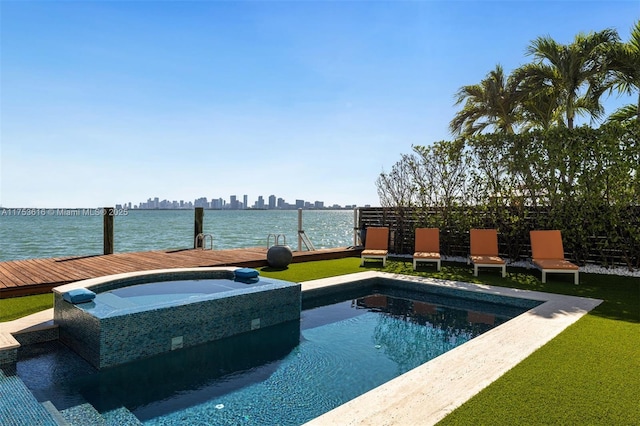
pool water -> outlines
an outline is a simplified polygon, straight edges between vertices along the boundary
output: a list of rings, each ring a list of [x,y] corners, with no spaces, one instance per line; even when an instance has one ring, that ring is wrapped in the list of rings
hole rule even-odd
[[[341,301],[316,300],[305,305],[300,322],[290,322],[206,344],[103,370],[99,372],[60,343],[53,342],[22,347],[17,366],[18,374],[40,402],[50,401],[70,424],[90,424],[102,421],[108,424],[187,425],[203,424],[300,425],[432,359],[521,313],[526,309],[445,297],[416,294],[411,297],[387,289]]]
[[[249,285],[247,283],[228,279],[196,279],[192,280],[176,280],[155,282],[124,287],[110,291],[110,293],[115,294],[120,297],[130,298],[141,297],[160,294],[197,295],[211,294],[226,291],[245,288]]]
[[[177,280],[154,282],[124,287],[97,294],[95,303],[102,303],[116,307],[141,306],[182,300],[194,297],[202,296],[235,290],[246,289],[252,285],[249,283],[227,279],[195,279],[193,280]]]

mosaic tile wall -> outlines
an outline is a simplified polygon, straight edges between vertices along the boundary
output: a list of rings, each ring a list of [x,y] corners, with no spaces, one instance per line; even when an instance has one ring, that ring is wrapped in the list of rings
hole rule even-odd
[[[288,321],[299,320],[301,305],[301,284],[281,282],[273,283],[266,282],[253,288],[249,292],[238,294],[219,293],[208,299],[192,303],[138,312],[128,312],[122,315],[100,319],[73,305],[64,301],[59,294],[55,294],[55,321],[60,327],[59,335],[61,340],[97,368],[104,368],[148,357],[182,347],[188,347]]]
[[[13,348],[15,349],[12,349],[0,350],[0,366],[7,364],[12,364],[16,362],[17,360],[17,349]]]
[[[49,341],[57,340],[59,337],[59,330],[57,326],[50,326],[52,327],[45,328],[35,331],[31,331],[20,333],[14,334],[14,338],[22,345],[29,345]]]
[[[98,319],[72,304],[63,300],[62,295],[54,292],[54,321],[59,327],[59,340],[64,343],[85,359],[95,366],[99,365],[100,353],[99,349],[100,341],[100,327]]]
[[[58,425],[50,414],[42,404],[40,404],[18,376],[14,366],[6,366],[0,369],[0,424],[10,426],[56,426]]]

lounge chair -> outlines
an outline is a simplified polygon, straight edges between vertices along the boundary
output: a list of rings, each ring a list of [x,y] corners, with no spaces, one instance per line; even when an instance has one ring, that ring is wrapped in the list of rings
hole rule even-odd
[[[530,232],[532,256],[532,261],[534,265],[542,271],[542,283],[546,283],[546,273],[570,273],[574,274],[574,283],[579,285],[579,273],[578,266],[566,260],[565,259],[561,233],[559,230],[535,230]]]
[[[383,263],[383,267],[386,266],[386,261],[388,253],[388,243],[389,227],[370,227],[366,229],[365,246],[361,254],[361,266],[365,265],[365,259],[375,259],[382,260]]]
[[[440,271],[441,267],[440,249],[439,240],[439,228],[416,228],[415,233],[415,251],[413,255],[413,269],[416,270],[418,262],[427,262],[436,263],[437,271]]]
[[[474,267],[474,276],[478,276],[478,267],[488,267],[501,268],[502,273],[502,277],[506,277],[506,263],[498,254],[498,238],[496,229],[470,229],[470,253],[468,261],[472,263]]]

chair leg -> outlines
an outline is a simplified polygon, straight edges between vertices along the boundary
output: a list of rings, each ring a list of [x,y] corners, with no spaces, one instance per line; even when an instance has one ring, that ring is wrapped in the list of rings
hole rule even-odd
[[[543,269],[542,272],[542,283],[546,283],[546,273]]]
[[[478,266],[476,265],[474,265],[474,276],[476,276],[477,278],[478,274]]]
[[[362,257],[361,259],[361,263],[360,265],[361,267],[364,266],[365,259]]]
[[[437,271],[440,271],[441,269],[441,262],[439,259],[437,262]]]

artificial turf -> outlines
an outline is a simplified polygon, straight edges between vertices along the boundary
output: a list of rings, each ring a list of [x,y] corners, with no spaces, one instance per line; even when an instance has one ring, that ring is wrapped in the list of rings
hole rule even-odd
[[[587,315],[563,332],[441,421],[439,425],[628,425],[638,424],[640,417],[639,399],[640,385],[640,356],[638,342],[640,330],[639,324]]]
[[[372,262],[363,268],[358,257],[334,260],[296,263],[283,270],[261,268],[260,275],[285,280],[299,282],[371,270],[382,270],[387,272],[477,283],[602,299],[604,302],[441,421],[440,425],[638,425],[640,417],[640,306],[640,278],[580,273],[581,285],[575,286],[570,275],[550,275],[547,283],[541,283],[537,272],[525,269],[509,268],[507,277],[502,278],[497,270],[481,271],[478,277],[473,277],[471,268],[457,263],[444,263],[441,271],[437,273],[432,265],[426,265],[417,272],[412,271],[411,260],[389,261],[384,269],[380,263]],[[51,294],[0,300],[0,321],[6,321],[52,307]]]
[[[53,293],[47,293],[49,294],[44,294],[5,299],[0,299],[0,322],[10,321],[19,318],[53,307]]]

